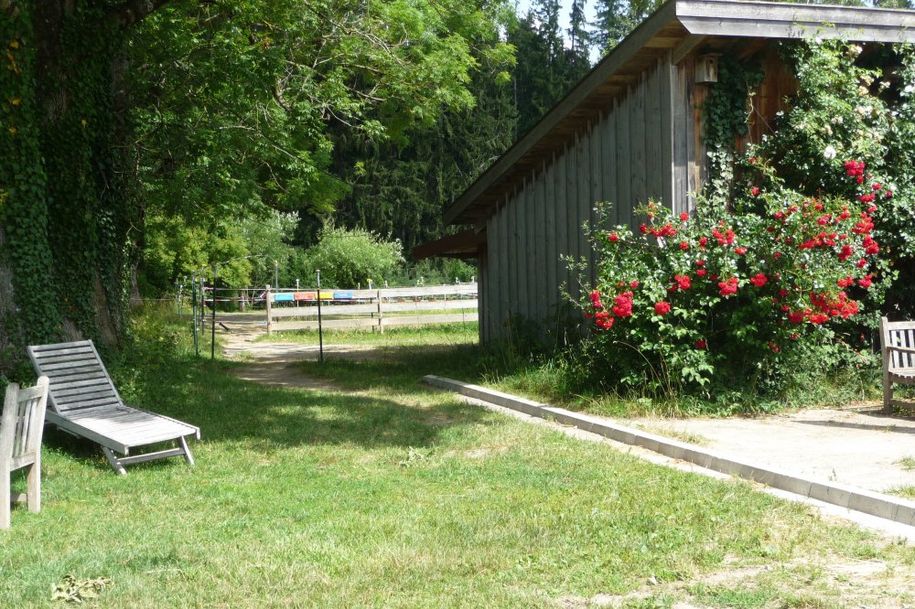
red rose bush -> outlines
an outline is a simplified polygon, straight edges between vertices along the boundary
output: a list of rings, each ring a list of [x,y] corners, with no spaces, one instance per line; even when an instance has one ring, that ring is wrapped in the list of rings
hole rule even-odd
[[[703,387],[718,378],[758,380],[785,363],[811,341],[832,341],[831,328],[861,314],[867,294],[880,281],[880,245],[874,235],[874,215],[880,204],[892,195],[871,177],[864,162],[851,158],[842,165],[849,190],[858,196],[803,196],[785,188],[748,187],[732,201],[700,201],[693,213],[672,214],[654,201],[638,211],[647,219],[635,232],[624,226],[589,233],[596,253],[596,282],[582,291],[581,308],[591,328],[591,345],[604,362],[600,373],[614,385],[668,390],[675,386]],[[598,205],[598,219],[606,218],[608,205]]]

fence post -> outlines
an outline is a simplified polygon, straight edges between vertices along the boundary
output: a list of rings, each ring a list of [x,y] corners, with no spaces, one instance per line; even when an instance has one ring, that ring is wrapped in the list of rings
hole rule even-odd
[[[211,361],[215,359],[215,334],[216,318],[217,296],[218,265],[213,265],[212,305],[213,305],[211,320]]]
[[[319,349],[319,361],[322,365],[324,363],[323,340],[322,314],[321,307],[321,291],[320,270],[316,269],[316,279],[317,285],[316,289],[318,312]]]
[[[268,334],[272,333],[272,325],[271,302],[272,299],[271,294],[271,287],[268,283],[265,287],[265,303],[267,323],[267,332]]]
[[[382,333],[384,332],[383,319],[382,294],[380,288],[377,292],[377,308],[378,324],[379,332]]]
[[[198,308],[197,295],[197,278],[195,274],[192,278],[191,288],[192,310],[193,340],[196,357],[199,356],[198,330],[197,321]]]

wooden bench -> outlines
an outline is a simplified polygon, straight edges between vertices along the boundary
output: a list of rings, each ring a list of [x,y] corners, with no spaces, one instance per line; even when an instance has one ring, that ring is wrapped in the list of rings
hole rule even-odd
[[[892,412],[893,407],[911,408],[913,404],[893,399],[893,384],[897,383],[910,385],[915,384],[915,321],[889,322],[886,317],[882,317],[880,334],[883,365],[883,384],[884,412]]]
[[[71,434],[88,439],[99,444],[109,462],[118,474],[126,474],[125,465],[180,455],[192,466],[194,461],[186,440],[188,436],[201,437],[197,427],[171,418],[125,405],[91,341],[28,346],[28,354],[36,370],[50,378],[48,422]],[[133,449],[174,442],[176,447],[130,455]]]
[[[11,503],[25,501],[30,512],[40,512],[41,458],[41,446],[49,384],[48,377],[41,377],[35,387],[21,390],[17,384],[10,384],[6,389],[2,415],[0,419],[0,529],[9,528]],[[27,493],[12,496],[10,486],[10,473],[21,468],[28,468],[27,479]]]

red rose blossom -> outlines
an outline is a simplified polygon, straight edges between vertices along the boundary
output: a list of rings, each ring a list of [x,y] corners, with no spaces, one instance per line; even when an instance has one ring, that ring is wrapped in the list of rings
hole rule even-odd
[[[677,288],[684,291],[688,290],[691,286],[691,281],[688,275],[679,275],[674,275],[674,279]]]
[[[719,290],[719,294],[724,297],[727,297],[736,294],[738,290],[738,279],[735,277],[731,277],[718,283]]]
[[[670,303],[666,301],[660,301],[654,304],[654,310],[656,314],[663,316],[669,313],[671,309]]]
[[[759,288],[763,287],[768,281],[767,276],[763,273],[758,273],[749,279],[750,282],[756,287]]]

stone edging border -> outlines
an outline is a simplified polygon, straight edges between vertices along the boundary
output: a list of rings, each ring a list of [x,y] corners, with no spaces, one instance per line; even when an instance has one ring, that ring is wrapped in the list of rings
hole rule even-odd
[[[568,425],[624,443],[639,446],[672,458],[690,462],[702,467],[764,484],[771,487],[915,527],[915,502],[851,486],[814,480],[740,461],[676,440],[621,425],[602,419],[537,402],[495,390],[435,375],[427,375],[422,378],[427,384],[540,418]]]

